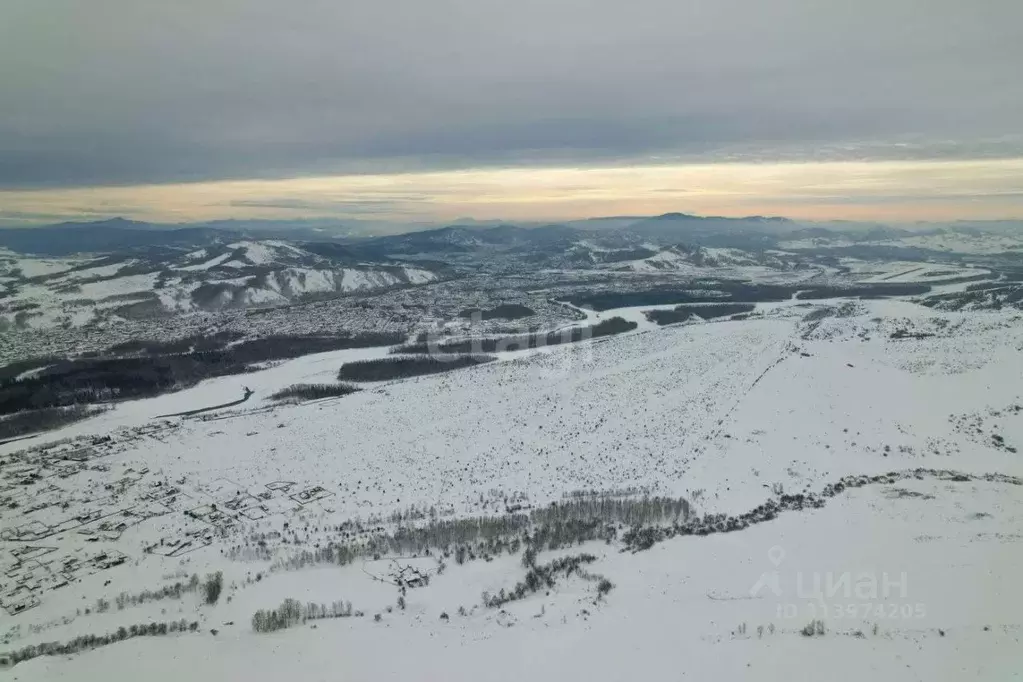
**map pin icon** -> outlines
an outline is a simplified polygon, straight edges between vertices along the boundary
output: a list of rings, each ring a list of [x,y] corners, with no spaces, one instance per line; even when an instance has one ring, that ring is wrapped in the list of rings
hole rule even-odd
[[[768,550],[768,557],[771,563],[777,568],[783,560],[785,555],[785,551],[782,547],[775,545]]]

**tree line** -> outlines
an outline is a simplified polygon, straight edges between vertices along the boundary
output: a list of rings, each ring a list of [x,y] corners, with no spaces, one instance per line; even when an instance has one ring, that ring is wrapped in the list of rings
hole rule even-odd
[[[329,606],[310,602],[304,605],[294,598],[286,598],[276,609],[262,610],[257,610],[252,617],[252,630],[258,633],[266,633],[288,628],[309,621],[338,618],[344,618],[354,616],[361,617],[363,612],[353,611],[351,601],[335,601]]]
[[[537,348],[577,342],[631,331],[638,327],[637,323],[618,317],[614,317],[594,325],[571,327],[558,331],[487,338],[475,338],[435,343],[421,342],[397,346],[391,349],[392,354],[460,354],[504,352]]]
[[[0,661],[12,665],[42,656],[69,655],[138,637],[155,636],[198,631],[199,622],[182,619],[177,621],[144,623],[120,628],[116,631],[101,635],[82,635],[64,643],[56,642],[43,643],[27,646],[0,656]]]
[[[322,383],[320,384],[294,384],[271,394],[270,398],[274,400],[312,400],[344,396],[362,390],[350,384],[342,383],[330,384]]]
[[[103,412],[105,408],[91,408],[84,405],[74,405],[69,407],[53,407],[23,412],[0,418],[0,441],[17,438],[26,435],[59,428],[91,417]]]
[[[90,357],[62,360],[46,365],[28,367],[39,371],[23,378],[0,369],[0,415],[40,409],[149,397],[191,386],[209,378],[249,372],[255,364],[299,357],[308,354],[393,343],[402,339],[402,335],[373,333],[354,336],[272,336],[226,345],[232,337],[226,334],[214,338],[207,344],[192,337],[185,341],[149,344],[121,345],[118,352],[133,351],[136,355]],[[187,342],[188,352],[168,352],[183,348]],[[202,350],[195,349],[217,344],[221,347]]]
[[[710,319],[732,315],[752,312],[756,308],[755,304],[743,303],[726,303],[724,304],[689,305],[680,305],[670,310],[651,310],[644,313],[649,320],[661,326],[683,322],[695,317],[703,319]]]
[[[598,540],[608,542],[616,540],[621,528],[655,525],[677,526],[691,520],[690,502],[683,498],[657,497],[625,498],[595,495],[569,499],[526,512],[510,511],[504,514],[453,519],[433,519],[425,524],[404,524],[390,533],[380,533],[360,542],[328,542],[312,550],[303,550],[278,560],[273,570],[297,570],[310,566],[324,564],[346,565],[362,558],[394,554],[419,556],[438,552],[460,564],[483,557],[518,553],[524,546],[540,551],[572,547],[584,542]],[[245,550],[235,549],[233,553],[243,557]]]
[[[475,366],[496,360],[494,356],[474,354],[449,354],[417,357],[402,357],[368,360],[345,363],[338,372],[338,380],[362,382],[389,380],[440,373],[462,368]]]
[[[779,302],[789,300],[795,295],[801,300],[812,300],[839,297],[879,297],[927,294],[932,289],[928,284],[902,283],[864,284],[845,286],[810,286],[761,284],[733,281],[708,281],[687,284],[683,287],[675,286],[664,286],[638,291],[617,291],[611,290],[578,293],[567,298],[572,305],[583,306],[599,311],[628,307],[692,303],[748,302]]]

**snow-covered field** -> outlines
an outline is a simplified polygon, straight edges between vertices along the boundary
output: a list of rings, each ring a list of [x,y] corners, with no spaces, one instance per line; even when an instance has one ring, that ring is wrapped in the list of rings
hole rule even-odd
[[[862,283],[880,284],[887,283],[929,283],[991,274],[989,270],[975,267],[961,267],[940,263],[925,263],[909,261],[867,261],[852,259],[843,259],[842,263],[856,280]]]
[[[199,632],[132,639],[70,656],[41,656],[0,673],[19,680],[124,678],[141,673],[156,680],[193,679],[525,679],[1006,680],[1023,671],[1023,591],[1016,577],[1023,558],[1023,487],[1014,479],[984,479],[985,474],[1023,477],[1023,319],[1017,311],[937,312],[904,300],[833,300],[760,305],[751,319],[655,327],[637,309],[610,311],[641,323],[634,333],[506,356],[501,362],[425,377],[366,385],[355,395],[297,405],[276,405],[267,396],[287,384],[329,382],[343,362],[380,356],[387,349],[364,349],[309,356],[149,400],[121,403],[102,415],[47,435],[0,446],[4,604],[39,602],[16,616],[0,611],[0,653],[139,623],[183,619],[200,622]],[[453,557],[362,557],[349,564],[284,570],[277,561],[337,540],[347,520],[393,529],[392,513],[428,520],[504,514],[512,504],[534,510],[584,490],[619,496],[684,496],[695,514],[739,514],[785,494],[818,493],[843,477],[922,469],[958,471],[956,478],[922,474],[848,489],[817,509],[797,510],[735,532],[670,538],[633,554],[617,540],[542,552],[537,563],[587,551],[597,558],[585,569],[614,583],[608,595],[597,598],[593,580],[577,575],[501,608],[485,607],[480,596],[522,581],[521,551],[458,564]],[[286,596],[314,603],[350,600],[362,617],[317,620],[275,633],[256,634],[249,623],[255,610],[276,608]],[[198,593],[97,613],[97,599],[150,590],[215,570],[224,571],[225,593],[216,605],[204,605]],[[395,586],[379,580],[401,563],[433,572],[429,585],[408,590],[402,610]],[[201,417],[156,417],[237,400],[247,386],[251,400]],[[107,441],[42,449],[47,441],[108,436]],[[99,570],[95,554],[123,552],[125,563]],[[799,632],[818,617],[824,633]],[[55,589],[54,573],[73,577]]]
[[[616,587],[604,601],[594,604],[591,587],[577,579],[500,611],[477,607],[481,590],[496,591],[521,569],[515,556],[451,567],[425,588],[410,590],[405,611],[384,609],[394,603],[395,588],[372,580],[366,572],[382,572],[386,562],[281,574],[238,590],[231,603],[218,607],[208,623],[220,633],[135,639],[71,658],[38,658],[11,671],[20,679],[103,679],[140,669],[156,682],[190,679],[271,679],[293,676],[306,680],[448,679],[519,680],[747,679],[792,680],[1014,679],[1020,673],[1020,599],[1015,577],[1022,557],[1018,532],[1023,507],[1018,492],[994,486],[917,485],[886,490],[864,489],[825,509],[787,518],[734,535],[679,539],[632,556],[601,545],[579,547],[600,556],[593,569],[613,578]],[[262,636],[247,631],[252,610],[273,606],[289,595],[304,602],[349,598],[367,617],[324,621]],[[823,601],[798,596],[797,583],[843,579],[888,585],[883,601],[863,587],[865,598],[843,590]],[[779,573],[780,596],[768,590],[750,594],[764,574]],[[822,613],[827,627],[824,636],[804,637],[800,629]],[[198,609],[189,601],[183,607],[189,619]],[[903,490],[932,498],[899,496]]]

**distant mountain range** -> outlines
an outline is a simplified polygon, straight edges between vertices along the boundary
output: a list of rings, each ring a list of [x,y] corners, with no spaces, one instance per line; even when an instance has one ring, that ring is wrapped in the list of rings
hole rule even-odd
[[[340,236],[338,229],[315,224],[228,221],[188,226],[155,225],[122,219],[0,230],[0,326],[77,326],[113,317],[134,318],[283,305],[304,300],[422,285],[471,273],[516,274],[535,272],[620,273],[692,278],[774,276],[814,264],[839,268],[843,259],[953,260],[962,258],[1023,266],[1023,232],[1004,223],[985,225],[922,226],[912,230],[878,225],[804,225],[779,217],[720,218],[671,213],[649,218],[604,218],[538,226],[487,224],[450,225],[397,234],[364,237]]]
[[[824,242],[843,240],[858,243],[898,239],[925,234],[1018,234],[1023,228],[1023,222],[1011,221],[963,222],[895,227],[873,223],[803,223],[780,217],[753,216],[737,218],[692,215],[680,212],[649,217],[635,216],[601,217],[550,224],[515,224],[467,219],[450,225],[406,224],[386,222],[319,219],[297,220],[226,220],[179,224],[148,223],[119,218],[90,222],[68,222],[44,226],[0,229],[0,246],[16,253],[49,256],[165,248],[191,248],[246,239],[285,239],[290,241],[343,243],[363,253],[417,254],[532,244],[547,244],[594,235],[627,243],[649,239],[661,245],[684,242],[716,247],[745,249],[770,248],[782,241],[817,240]]]

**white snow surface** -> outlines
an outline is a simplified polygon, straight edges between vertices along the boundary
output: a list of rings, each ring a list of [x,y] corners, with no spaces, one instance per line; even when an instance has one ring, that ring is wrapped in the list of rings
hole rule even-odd
[[[181,266],[176,268],[177,270],[188,271],[198,271],[207,270],[225,263],[232,256],[231,252],[226,252],[204,262],[197,264],[186,266]],[[205,256],[204,253],[200,258]]]
[[[96,278],[99,277],[111,277],[116,274],[123,268],[133,265],[136,262],[131,259],[106,265],[88,268],[71,272],[61,278],[62,281],[71,282]]]
[[[282,256],[298,256],[309,255],[303,251],[284,242],[277,240],[262,240],[260,241],[243,241],[229,244],[227,248],[236,249],[244,249],[244,258],[250,263],[256,265],[270,264],[278,261]]]
[[[65,259],[52,259],[13,257],[3,259],[9,261],[5,264],[0,264],[0,272],[5,272],[14,269],[19,269],[24,277],[34,277],[46,275],[51,275],[66,271],[80,264],[81,260]]]
[[[106,499],[111,488],[131,479],[115,508],[150,505],[139,497],[173,483],[183,498],[174,511],[131,526],[118,540],[89,544],[72,530],[35,543],[70,550],[118,549],[131,561],[44,594],[41,605],[16,617],[0,613],[1,651],[152,620],[199,619],[201,633],[138,638],[72,656],[40,657],[1,673],[18,680],[125,679],[142,671],[155,681],[245,679],[633,680],[638,679],[878,680],[1011,679],[1022,671],[1023,593],[1016,576],[1023,557],[1023,488],[1003,482],[912,479],[848,490],[820,509],[789,513],[739,532],[668,540],[635,554],[599,542],[542,553],[538,563],[586,550],[598,558],[586,569],[615,583],[607,598],[595,601],[593,583],[577,576],[498,610],[480,606],[480,594],[511,587],[524,576],[519,554],[449,565],[424,588],[408,590],[406,609],[395,608],[396,589],[373,578],[388,573],[391,556],[347,565],[270,572],[267,561],[225,557],[224,549],[250,542],[256,533],[287,533],[312,538],[348,519],[378,517],[415,507],[453,516],[503,513],[508,499],[539,507],[573,492],[638,490],[690,499],[697,513],[744,512],[766,501],[778,485],[786,492],[815,491],[845,475],[869,475],[921,467],[1022,476],[1023,459],[992,440],[1023,447],[1023,362],[1023,317],[1011,311],[944,313],[903,301],[835,300],[761,305],[752,319],[658,327],[645,322],[641,308],[602,312],[644,322],[635,333],[503,357],[501,362],[433,376],[369,384],[357,394],[298,405],[274,405],[268,394],[289,384],[330,382],[343,362],[382,356],[383,348],[322,353],[147,400],[118,403],[110,412],[42,437],[0,446],[0,463],[20,449],[67,436],[139,433],[84,472],[38,484],[42,500],[51,485],[68,490],[59,500]],[[322,487],[330,496],[301,505],[273,496],[264,519],[239,518],[236,530],[178,558],[140,551],[197,523],[182,511],[265,490],[275,480]],[[195,596],[76,616],[98,598],[167,585],[163,575],[225,571],[225,597],[214,607]],[[254,610],[276,607],[285,596],[319,603],[348,598],[366,617],[319,621],[272,634],[255,634],[248,625]],[[808,596],[798,587],[816,579],[860,584],[866,575],[877,589]],[[250,401],[212,413],[213,419],[153,417],[239,399],[245,386],[255,391]],[[2,508],[3,528],[60,516],[57,506],[25,514]],[[813,618],[824,618],[827,633],[809,638],[799,632]],[[429,570],[437,558],[402,559]],[[803,316],[829,307],[835,313],[814,321]],[[892,337],[898,329],[930,334],[916,338]],[[778,590],[753,590],[765,575]],[[24,543],[1,540],[3,556]]]
[[[154,285],[159,276],[156,272],[147,274],[133,275],[95,282],[83,283],[81,287],[80,296],[99,300],[108,296],[142,292],[149,292],[154,290]]]
[[[522,573],[517,556],[450,567],[426,588],[410,590],[405,611],[385,612],[395,599],[395,588],[372,580],[367,574],[386,574],[389,561],[280,574],[231,592],[234,600],[211,611],[201,634],[137,639],[72,657],[41,657],[12,670],[19,680],[127,679],[130,671],[143,670],[152,681],[237,679],[270,680],[291,677],[314,681],[404,679],[485,680],[603,680],[668,679],[719,680],[1010,680],[1019,674],[1019,591],[1013,578],[1023,554],[1018,536],[1004,533],[1005,524],[1023,521],[1021,499],[993,485],[954,486],[923,483],[897,487],[934,499],[898,498],[896,490],[861,489],[822,510],[752,528],[742,535],[679,538],[632,556],[596,543],[539,556],[539,562],[584,550],[600,557],[589,569],[612,577],[616,586],[605,601],[594,604],[591,585],[579,579],[565,581],[549,592],[492,611],[476,605],[483,590],[494,592]],[[247,627],[253,610],[277,605],[285,597],[318,602],[345,598],[367,617],[323,621],[268,635],[254,635]],[[892,597],[874,614],[871,600],[841,597],[821,603],[795,597],[797,576],[840,576],[850,574],[890,580]],[[751,597],[750,592],[765,571],[779,571],[782,596]],[[851,606],[852,615],[826,617],[827,634],[806,638],[798,630],[824,611],[839,613]],[[115,614],[91,616],[91,626],[102,630],[126,619]],[[161,619],[156,609],[134,608],[134,620]],[[205,609],[189,598],[183,616],[190,619]],[[247,566],[235,566],[227,579],[243,583]],[[1002,521],[971,514],[995,513]],[[184,570],[202,570],[194,561]]]

